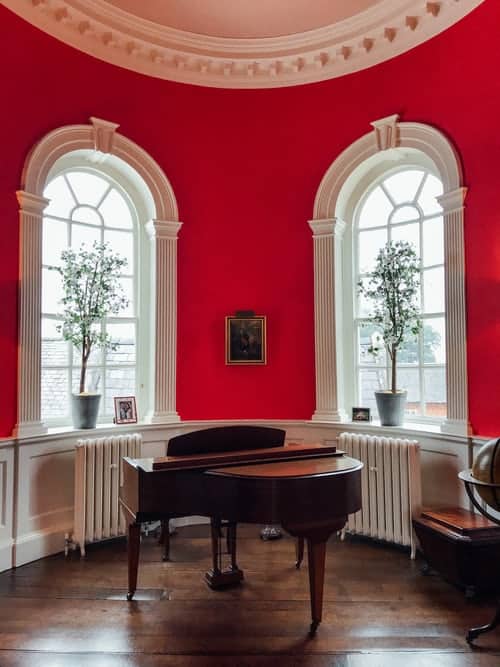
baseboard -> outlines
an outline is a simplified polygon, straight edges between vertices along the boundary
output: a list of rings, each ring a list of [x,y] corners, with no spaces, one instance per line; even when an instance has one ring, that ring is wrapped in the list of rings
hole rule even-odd
[[[41,558],[63,551],[65,546],[65,534],[71,530],[71,526],[63,526],[51,527],[45,530],[34,531],[17,537],[13,552],[13,566],[17,567]]]
[[[0,572],[7,570],[12,568],[13,562],[13,546],[14,542],[13,539],[8,539],[0,541]]]

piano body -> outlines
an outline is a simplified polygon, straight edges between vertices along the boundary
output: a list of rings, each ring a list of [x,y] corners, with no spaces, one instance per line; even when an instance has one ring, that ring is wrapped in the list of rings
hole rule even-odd
[[[217,538],[213,529],[223,520],[229,522],[228,543],[231,547],[232,567],[238,581],[243,577],[235,561],[235,523],[281,524],[287,532],[307,542],[312,620],[310,631],[312,636],[321,622],[326,543],[331,534],[342,529],[349,515],[361,508],[361,463],[330,447],[319,445],[289,445],[282,447],[180,456],[123,460],[123,485],[120,491],[120,504],[128,523],[128,600],[132,599],[136,589],[140,542],[140,526],[142,522],[160,519],[166,516],[199,515],[212,518],[212,540],[214,548]],[[220,573],[214,554],[214,570],[207,574],[207,580]]]

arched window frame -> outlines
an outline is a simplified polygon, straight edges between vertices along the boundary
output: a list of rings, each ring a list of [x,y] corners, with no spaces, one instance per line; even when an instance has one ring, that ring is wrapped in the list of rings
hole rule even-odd
[[[314,247],[315,320],[316,384],[316,410],[312,417],[314,421],[342,422],[346,420],[346,385],[349,381],[348,370],[344,364],[347,333],[343,325],[344,299],[343,291],[349,275],[344,254],[344,239],[346,227],[352,223],[354,202],[360,197],[367,182],[376,172],[381,173],[402,160],[424,164],[439,177],[443,184],[444,192],[438,199],[443,209],[445,269],[446,351],[447,418],[441,424],[441,431],[459,434],[469,433],[467,395],[465,281],[463,224],[464,220],[464,203],[467,190],[463,185],[461,164],[455,149],[445,136],[433,127],[419,123],[400,122],[397,114],[372,122],[373,130],[353,143],[328,168],[318,188],[314,208],[314,217],[309,223],[313,233]],[[352,292],[352,281],[348,287]]]
[[[43,192],[60,160],[84,155],[103,168],[125,170],[127,178],[143,191],[146,210],[144,227],[150,240],[149,276],[152,304],[149,329],[150,369],[150,390],[146,400],[145,421],[156,423],[179,422],[175,397],[176,375],[176,319],[177,239],[180,226],[177,204],[172,187],[158,164],[138,145],[117,132],[118,124],[91,117],[89,125],[75,125],[59,128],[46,135],[32,150],[26,159],[22,179],[22,189],[16,193],[20,207],[19,340],[18,379],[18,420],[14,433],[18,437],[40,434],[48,430],[41,420],[41,298],[42,230],[43,211],[50,202],[43,197]]]

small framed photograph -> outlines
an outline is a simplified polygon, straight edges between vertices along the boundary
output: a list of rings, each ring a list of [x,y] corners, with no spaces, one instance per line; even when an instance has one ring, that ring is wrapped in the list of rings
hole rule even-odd
[[[115,423],[120,424],[137,423],[137,418],[136,401],[134,396],[130,396],[126,397],[114,397]]]
[[[370,408],[356,407],[352,407],[352,422],[371,422],[370,412]]]
[[[248,317],[226,316],[226,364],[266,364],[266,316],[250,316]]]

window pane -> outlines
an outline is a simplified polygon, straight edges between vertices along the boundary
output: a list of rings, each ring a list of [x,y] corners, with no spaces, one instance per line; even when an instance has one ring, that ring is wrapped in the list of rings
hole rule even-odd
[[[379,230],[360,231],[358,238],[358,254],[359,261],[358,272],[361,273],[365,273],[373,269],[376,257],[381,247],[383,247],[387,241],[387,228]]]
[[[397,360],[398,364],[418,364],[420,360],[419,341],[417,337],[410,335],[406,341],[401,345],[398,351]]]
[[[94,346],[91,351],[87,364],[90,366],[98,366],[102,365],[102,361],[103,353],[102,349],[98,348]],[[74,346],[73,347],[73,365],[80,367],[81,363],[81,350]]]
[[[42,419],[63,418],[69,416],[68,371],[65,369],[52,369],[42,368],[41,373],[41,415]]]
[[[90,250],[94,241],[100,243],[101,239],[101,230],[98,228],[93,228],[75,224],[71,225],[71,246],[75,249],[79,249],[83,244]]]
[[[89,204],[92,206],[97,206],[101,200],[109,185],[107,181],[101,177],[87,172],[71,172],[66,175],[79,204]]]
[[[432,417],[446,417],[447,412],[446,405],[446,375],[444,366],[437,368],[428,368],[424,370],[424,385],[425,415]]]
[[[437,217],[423,222],[423,266],[429,266],[444,263],[444,242],[443,217]]]
[[[113,398],[119,396],[129,396],[135,394],[135,367],[124,367],[119,369],[108,369],[106,375],[106,386],[105,409],[106,414],[112,414],[114,410]]]
[[[405,241],[410,242],[418,256],[420,253],[420,241],[419,222],[391,227],[391,240],[396,241]]]
[[[73,211],[72,216],[72,220],[78,222],[86,223],[92,225],[101,226],[101,219],[97,212],[93,209],[89,207],[85,206],[80,206]]]
[[[51,314],[56,314],[62,312],[62,307],[60,303],[63,296],[62,283],[60,275],[56,271],[44,268],[42,270],[42,313]]]
[[[391,213],[393,208],[392,204],[383,190],[379,187],[376,187],[367,198],[360,212],[358,224],[360,228],[364,228],[385,225]]]
[[[91,393],[102,393],[103,389],[103,383],[104,371],[102,367],[95,366],[87,369],[85,381],[85,391]],[[80,367],[73,367],[72,372],[72,393],[79,393],[80,371]],[[99,413],[100,415],[102,412],[102,399],[101,401]]]
[[[41,362],[42,366],[67,366],[69,362],[69,350],[68,343],[64,341],[61,334],[57,331],[57,327],[60,322],[50,319],[42,318],[41,325],[42,330],[41,357]]]
[[[427,176],[420,194],[418,201],[425,215],[430,215],[441,212],[442,208],[436,200],[437,197],[443,194],[443,187],[441,181],[432,174],[427,174]]]
[[[72,194],[62,174],[48,184],[44,191],[43,196],[51,200],[49,205],[44,211],[44,215],[50,215],[69,219],[72,210],[76,203]]]
[[[133,249],[133,237],[132,233],[112,230],[106,230],[104,233],[104,241],[109,243],[113,251],[118,253],[127,260],[127,265],[121,270],[125,274],[131,274],[134,272]]]
[[[360,324],[358,328],[359,354],[358,362],[363,365],[385,366],[386,362],[386,351],[384,346],[379,328],[375,325],[370,323]],[[375,354],[369,352],[369,347],[379,351]]]
[[[127,229],[132,229],[133,223],[130,210],[125,200],[117,190],[112,189],[99,207],[99,211],[103,217],[105,226],[117,227]]]
[[[389,177],[382,182],[384,186],[395,203],[400,204],[414,201],[420,184],[425,173],[420,170],[406,170],[397,173]]]
[[[424,356],[423,360],[424,364],[444,364],[446,359],[445,338],[445,318],[432,318],[423,321],[423,332],[422,330],[424,348],[423,352]]]
[[[123,288],[123,292],[125,296],[129,302],[128,306],[119,313],[116,317],[134,317],[134,309],[133,286],[133,280],[130,278],[122,278],[118,279]]]
[[[424,304],[423,313],[444,312],[445,308],[444,289],[444,267],[433,268],[422,272],[424,292]]]
[[[387,388],[386,371],[385,367],[377,370],[365,369],[360,369],[360,376],[359,390],[360,398],[360,407],[369,407],[377,415],[374,392],[383,389]]]
[[[136,358],[135,341],[135,325],[132,323],[108,323],[107,330],[113,342],[118,344],[118,348],[114,351],[107,351],[106,358],[107,363],[114,365],[135,363]]]
[[[420,385],[419,372],[418,368],[403,368],[398,365],[397,372],[397,389],[407,390],[407,402],[405,412],[408,415],[421,415],[420,398]]]
[[[67,248],[67,223],[48,218],[44,218],[43,225],[43,243],[42,260],[43,264],[54,266],[60,265],[61,261],[61,252]]]
[[[419,210],[412,206],[406,205],[396,209],[390,220],[391,224],[403,222],[418,220],[420,219],[420,215]]]

